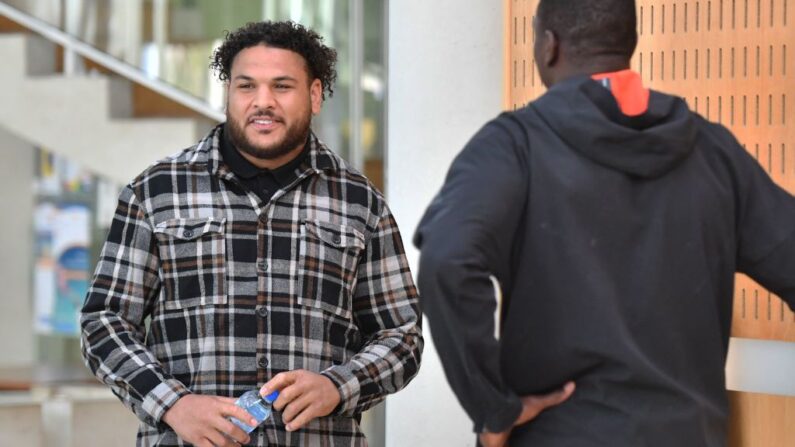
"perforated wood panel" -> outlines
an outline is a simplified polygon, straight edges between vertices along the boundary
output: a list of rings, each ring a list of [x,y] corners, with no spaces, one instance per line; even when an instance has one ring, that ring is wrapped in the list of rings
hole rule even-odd
[[[791,447],[795,441],[795,397],[764,394],[736,392],[729,392],[730,413],[733,420],[741,423],[729,423],[729,447]]]
[[[694,110],[708,119],[725,124],[778,184],[795,195],[795,45],[795,0],[637,0],[639,44],[631,67],[642,74],[645,83],[652,88],[682,96]],[[532,51],[533,42],[532,21],[538,0],[507,0],[505,102],[505,109],[516,109],[545,91],[535,68]],[[778,298],[743,275],[737,275],[732,336],[795,341],[795,314]]]
[[[506,45],[507,49],[504,84],[506,88],[504,99],[504,109],[514,110],[541,95],[545,89],[539,77],[533,56],[533,19],[539,0],[506,0]]]

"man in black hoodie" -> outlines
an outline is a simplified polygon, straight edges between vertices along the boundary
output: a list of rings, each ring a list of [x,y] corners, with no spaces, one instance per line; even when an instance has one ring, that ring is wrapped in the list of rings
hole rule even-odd
[[[744,272],[795,308],[795,198],[776,185],[726,129],[691,112],[680,98],[645,89],[628,64],[637,42],[634,0],[541,0],[535,22],[535,59],[548,93],[518,111],[504,114],[484,126],[454,160],[444,185],[419,224],[414,243],[421,249],[419,284],[432,335],[453,390],[475,425],[481,444],[544,447],[610,446],[615,447],[726,446],[728,410],[724,370],[730,331],[734,273]]]

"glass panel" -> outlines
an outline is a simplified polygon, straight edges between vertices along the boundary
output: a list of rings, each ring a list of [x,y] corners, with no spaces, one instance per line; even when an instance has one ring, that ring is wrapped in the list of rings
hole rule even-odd
[[[386,21],[384,3],[364,1],[364,64],[361,79],[361,87],[363,91],[364,115],[362,126],[363,171],[382,191],[384,187],[384,158],[386,142],[385,128],[386,90],[386,45],[384,33]]]
[[[211,54],[227,32],[249,22],[264,20],[293,20],[313,29],[323,36],[326,44],[338,51],[338,77],[333,97],[327,98],[323,112],[315,118],[314,128],[321,138],[344,158],[358,152],[363,159],[353,161],[353,165],[361,167],[379,187],[383,187],[383,148],[385,72],[384,35],[384,1],[362,1],[364,15],[361,32],[354,35],[362,35],[363,63],[360,79],[352,80],[351,62],[353,58],[351,36],[351,5],[349,0],[26,0],[6,0],[8,4],[62,29],[108,54],[139,68],[153,78],[158,78],[207,102],[216,109],[223,109],[225,98],[224,86],[217,82],[208,67]],[[351,151],[351,89],[357,86],[362,89],[363,120],[360,124],[362,148],[356,152]]]
[[[350,109],[351,105],[349,101],[351,84],[350,64],[349,21],[349,1],[291,0],[293,1],[266,1],[264,15],[265,20],[293,20],[313,29],[324,38],[324,43],[337,51],[338,62],[336,67],[338,74],[333,96],[326,98],[322,113],[313,119],[313,128],[321,139],[333,150],[345,158],[349,157],[350,127]]]
[[[62,25],[62,6],[63,0],[3,0],[4,3],[41,20],[49,24],[60,28]]]

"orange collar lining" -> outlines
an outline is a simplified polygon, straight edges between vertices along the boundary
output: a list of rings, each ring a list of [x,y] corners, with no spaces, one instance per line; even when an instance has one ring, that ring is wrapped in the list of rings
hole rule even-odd
[[[641,115],[648,110],[648,106],[650,93],[648,89],[643,86],[641,76],[637,73],[629,69],[613,72],[596,74],[592,75],[592,79],[600,82],[612,92],[622,112],[628,116],[636,116]]]

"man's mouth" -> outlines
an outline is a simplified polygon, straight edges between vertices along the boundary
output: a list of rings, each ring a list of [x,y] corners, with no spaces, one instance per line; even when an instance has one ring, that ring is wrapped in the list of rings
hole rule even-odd
[[[271,130],[277,126],[281,121],[273,117],[261,116],[255,116],[248,120],[249,125],[253,126],[255,130],[266,131]]]

